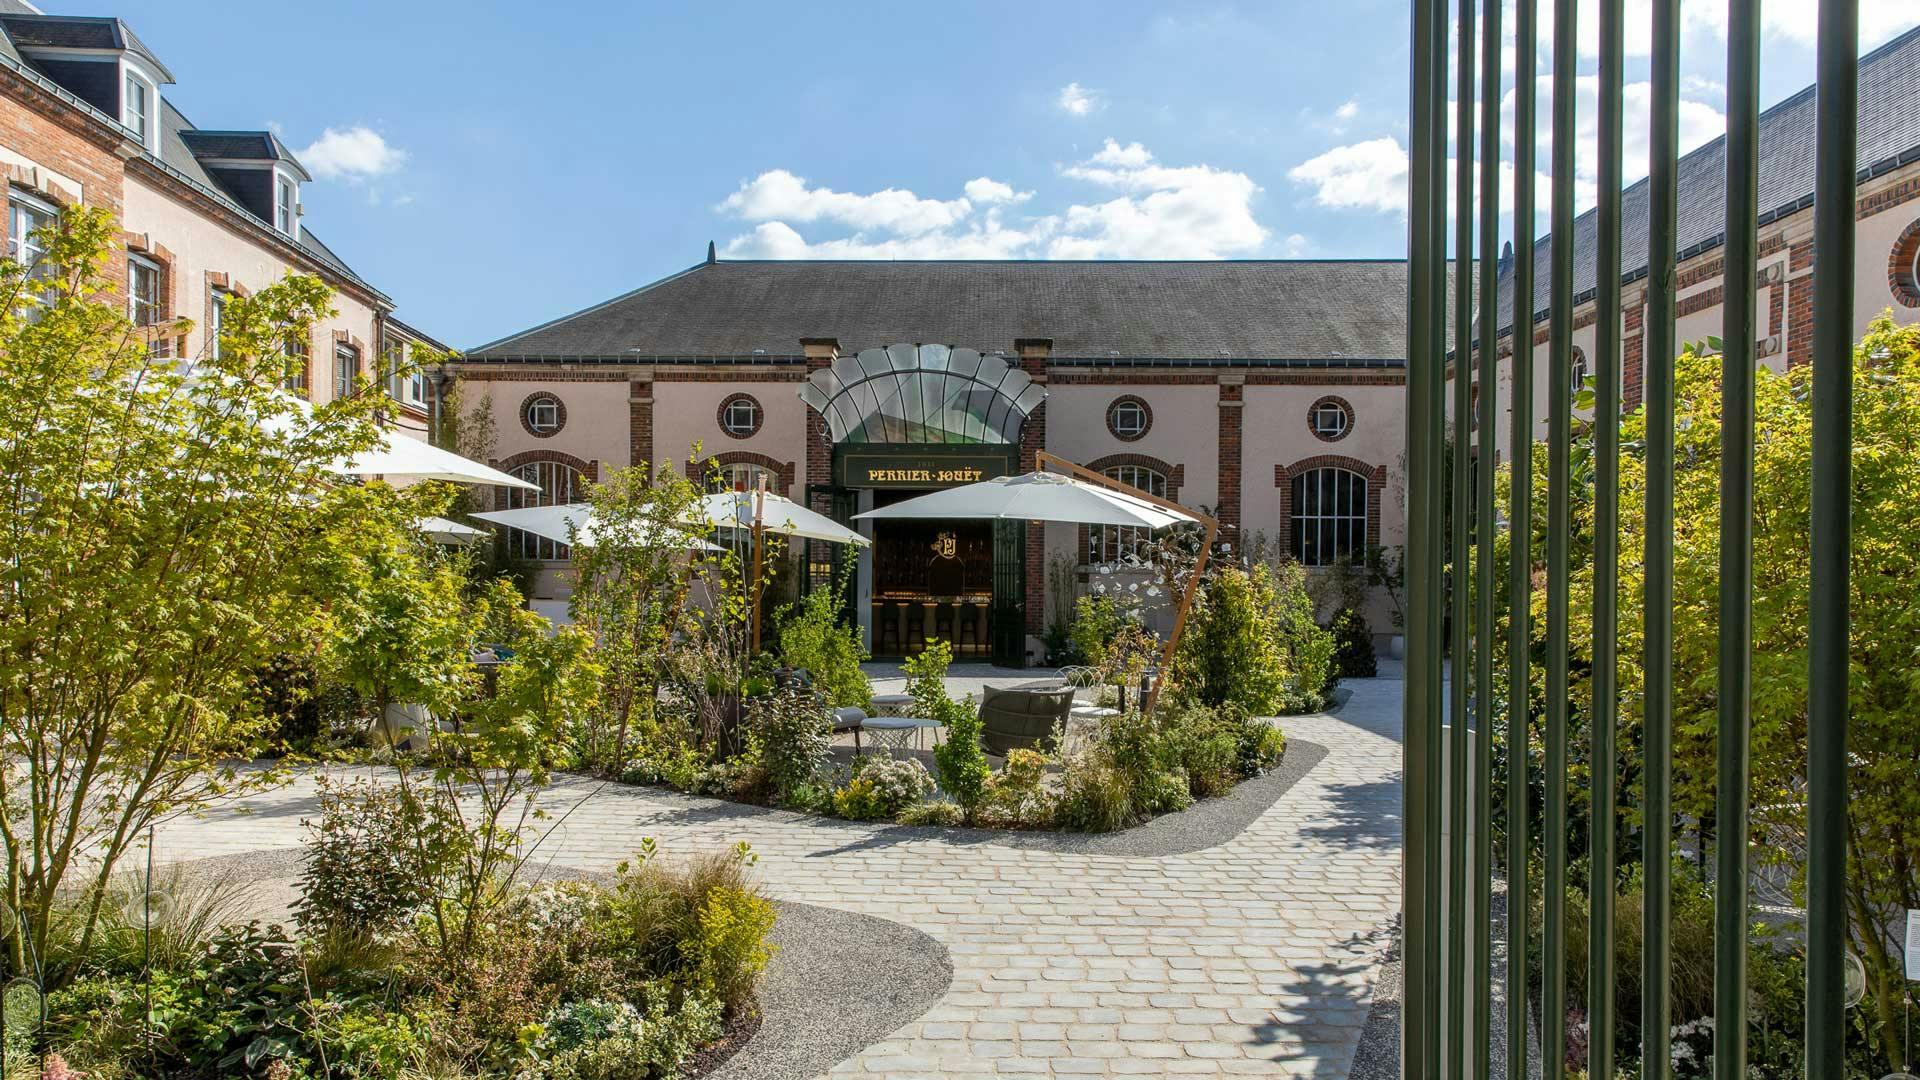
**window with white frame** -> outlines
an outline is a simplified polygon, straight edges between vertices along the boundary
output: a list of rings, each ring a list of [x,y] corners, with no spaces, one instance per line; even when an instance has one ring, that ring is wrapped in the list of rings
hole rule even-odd
[[[215,288],[211,292],[210,313],[206,349],[206,353],[213,359],[220,359],[222,355],[222,343],[227,306],[231,296],[226,290]]]
[[[58,275],[58,270],[47,257],[47,236],[57,224],[58,216],[54,206],[14,190],[9,197],[9,216],[7,254],[10,259],[28,268],[28,280],[42,282],[42,287],[29,290],[43,305],[51,305],[58,296],[51,284]],[[37,318],[37,310],[28,317]]]
[[[1290,496],[1291,555],[1306,567],[1331,566],[1342,558],[1359,558],[1365,555],[1368,538],[1368,478],[1354,470],[1333,466],[1307,470],[1292,478]]]
[[[506,509],[568,504],[585,499],[585,479],[579,471],[564,463],[542,461],[524,464],[511,470],[511,475],[538,485],[539,490],[505,489]],[[508,527],[503,534],[508,553],[512,558],[550,561],[570,558],[569,545]]]
[[[340,400],[352,397],[355,393],[358,379],[360,358],[359,350],[350,344],[336,343],[334,353],[333,400]]]
[[[160,319],[160,290],[161,270],[158,264],[138,255],[128,255],[128,318],[136,327],[148,327],[156,325]]]
[[[721,424],[726,433],[737,438],[746,438],[756,433],[760,425],[760,406],[754,398],[741,393],[729,399],[721,412]]]
[[[122,124],[136,133],[142,145],[151,148],[154,143],[154,107],[156,95],[151,83],[129,69],[124,75],[123,109]]]
[[[1347,411],[1337,402],[1328,400],[1317,403],[1312,410],[1311,421],[1314,433],[1326,439],[1336,439],[1346,434],[1348,423]]]
[[[563,423],[561,406],[557,398],[549,395],[542,394],[527,402],[524,409],[524,425],[535,435],[549,435],[558,431]]]
[[[1145,558],[1152,541],[1151,531],[1143,528],[1112,526],[1100,526],[1090,530],[1089,563],[1119,563],[1131,557]],[[1157,497],[1167,498],[1167,477],[1161,472],[1145,465],[1125,464],[1103,469],[1103,475]]]
[[[294,234],[297,217],[297,189],[294,181],[284,175],[275,173],[276,199],[275,221],[279,230],[290,235]]]
[[[1589,376],[1589,368],[1586,355],[1583,350],[1575,346],[1572,351],[1572,361],[1571,382],[1573,393],[1577,395],[1583,389]]]
[[[405,341],[389,337],[386,341],[383,353],[386,359],[388,378],[388,393],[397,403],[419,405],[424,399],[424,376],[410,360],[409,350]]]
[[[295,331],[286,338],[283,349],[286,365],[286,373],[283,383],[285,389],[303,398],[307,396],[309,385],[310,347],[304,331]]]
[[[1144,436],[1150,425],[1151,419],[1144,401],[1133,397],[1122,397],[1110,405],[1107,418],[1110,431],[1118,438],[1130,440]]]

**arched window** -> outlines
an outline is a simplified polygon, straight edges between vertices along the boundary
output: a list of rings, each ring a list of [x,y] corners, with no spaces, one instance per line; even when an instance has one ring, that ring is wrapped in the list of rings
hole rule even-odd
[[[1590,374],[1587,357],[1583,350],[1577,346],[1572,349],[1572,359],[1571,384],[1573,393],[1577,396],[1584,387]]]
[[[510,470],[510,475],[537,484],[540,491],[506,488],[506,509],[565,504],[582,501],[585,496],[585,480],[578,470],[561,462],[537,461],[527,463]],[[508,554],[514,558],[533,560],[564,560],[570,557],[569,545],[510,528],[504,531]]]
[[[1291,554],[1304,566],[1315,567],[1330,566],[1343,557],[1362,558],[1368,542],[1368,479],[1362,474],[1342,467],[1322,467],[1303,472],[1291,479]]]
[[[1108,563],[1120,561],[1129,554],[1144,555],[1151,542],[1151,531],[1141,528],[1114,526],[1102,526],[1090,530],[1089,562]],[[1167,477],[1159,471],[1144,465],[1124,464],[1109,467],[1102,472],[1107,477],[1163,498],[1167,496]]]
[[[750,462],[735,462],[719,465],[710,474],[709,489],[716,492],[733,491],[756,491],[763,477],[769,493],[784,494],[784,488],[779,474],[766,466]]]

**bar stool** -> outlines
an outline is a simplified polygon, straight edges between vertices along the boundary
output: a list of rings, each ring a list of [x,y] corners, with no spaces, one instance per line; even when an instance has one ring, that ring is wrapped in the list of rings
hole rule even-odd
[[[904,653],[908,655],[916,654],[924,650],[926,644],[925,623],[922,618],[912,617],[912,604],[904,603],[900,605],[902,612],[902,618],[905,625],[904,646]]]
[[[955,635],[955,605],[951,603],[941,603],[934,610],[934,637],[958,645]]]
[[[975,654],[983,652],[981,606],[973,602],[967,602],[960,605],[957,643],[962,651]]]
[[[893,603],[877,604],[875,632],[876,638],[874,651],[881,655],[899,655],[902,645],[898,612],[900,605]]]

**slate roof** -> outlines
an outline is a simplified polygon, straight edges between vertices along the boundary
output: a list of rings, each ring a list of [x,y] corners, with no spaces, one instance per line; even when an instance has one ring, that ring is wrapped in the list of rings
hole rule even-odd
[[[1405,359],[1404,260],[1329,261],[709,261],[611,300],[471,350],[467,360],[632,361],[643,359],[772,358],[797,356],[802,338],[835,338],[844,352],[897,342],[933,342],[1011,352],[1018,338],[1052,338],[1055,358],[1183,360],[1213,364],[1258,361],[1332,362],[1333,366]]]
[[[11,8],[0,13],[0,22],[15,46],[61,48],[126,50],[136,53],[154,67],[161,78],[170,83],[175,80],[165,66],[122,21],[111,17],[59,16],[20,12]]]
[[[193,156],[205,161],[260,161],[279,160],[290,164],[306,180],[312,179],[292,152],[271,131],[212,131],[189,128],[177,132]]]
[[[1920,26],[1861,57],[1858,70],[1858,162],[1863,177],[1920,160]],[[1810,205],[1814,186],[1816,136],[1814,87],[1808,87],[1764,112],[1760,117],[1758,193],[1762,225]],[[1724,135],[1682,157],[1679,164],[1677,250],[1682,258],[1724,243],[1726,142]],[[1622,247],[1626,281],[1645,276],[1648,264],[1648,181],[1642,180],[1625,189],[1622,196]],[[1594,293],[1596,282],[1597,211],[1590,210],[1576,219],[1574,227],[1574,291],[1576,305]],[[1549,236],[1535,241],[1535,318],[1544,318],[1551,291]],[[1500,320],[1504,333],[1512,324],[1511,268],[1502,271]]]

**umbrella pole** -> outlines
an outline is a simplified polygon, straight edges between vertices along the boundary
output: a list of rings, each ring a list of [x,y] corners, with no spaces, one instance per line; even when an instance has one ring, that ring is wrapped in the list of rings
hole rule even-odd
[[[765,476],[759,478],[755,494],[752,540],[753,547],[750,586],[752,594],[749,656],[757,654],[760,646],[762,589],[761,584],[763,537],[763,520]]]

